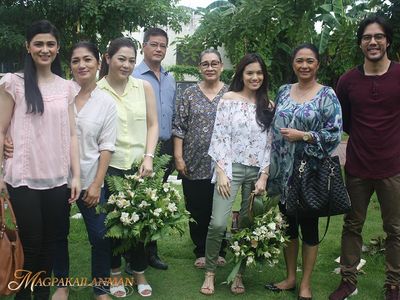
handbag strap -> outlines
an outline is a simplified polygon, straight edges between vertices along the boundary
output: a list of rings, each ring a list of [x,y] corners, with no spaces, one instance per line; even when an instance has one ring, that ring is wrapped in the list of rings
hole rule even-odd
[[[10,213],[11,217],[12,224],[14,225],[16,230],[18,230],[18,228],[15,215],[10,201],[8,195],[4,193],[0,194],[1,218],[0,229],[1,232],[4,232],[6,228],[5,215],[5,206],[7,203],[7,208]]]
[[[319,245],[324,239],[328,231],[331,216],[329,216],[328,215],[327,220],[324,233],[321,239],[319,239],[318,243],[315,245]],[[295,219],[296,223],[296,227],[298,227],[299,223],[298,222],[298,215],[296,211]],[[301,233],[299,229],[298,234],[299,238],[303,241],[304,241],[301,235]]]
[[[254,192],[251,192],[251,193],[248,200],[249,204],[248,205],[248,216],[250,221],[252,222],[254,218],[254,215],[253,208],[255,196],[256,196]]]
[[[331,201],[329,201],[328,208],[328,215],[324,233],[321,239],[318,241],[317,245],[319,245],[324,239],[327,233],[329,227],[330,221],[331,215],[330,217],[331,207]],[[332,173],[328,178],[329,178],[328,187],[327,186],[329,195],[331,192],[331,185],[330,181],[331,179],[331,175],[333,174],[333,170],[332,169]],[[296,223],[297,228],[298,226],[298,210],[296,210],[296,216],[295,214]],[[300,230],[298,233],[299,234],[299,238],[303,241],[303,239],[301,236]],[[326,154],[328,153],[323,149]]]

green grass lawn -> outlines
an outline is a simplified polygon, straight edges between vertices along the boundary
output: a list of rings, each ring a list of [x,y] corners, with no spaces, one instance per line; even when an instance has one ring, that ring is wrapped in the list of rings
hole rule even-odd
[[[199,291],[204,275],[204,271],[196,269],[193,264],[195,258],[192,252],[193,245],[187,232],[184,236],[172,235],[159,242],[159,254],[169,265],[169,270],[161,271],[150,268],[146,271],[147,277],[153,288],[153,299],[207,299]],[[274,294],[265,290],[263,286],[267,282],[273,282],[283,279],[285,275],[285,266],[282,258],[279,264],[273,268],[266,266],[259,269],[249,268],[246,272],[244,279],[246,293],[241,296],[233,296],[227,285],[222,284],[231,270],[232,264],[228,264],[224,267],[218,269],[216,279],[216,290],[213,299],[229,299],[233,297],[244,299],[297,299],[297,293],[289,293]],[[342,216],[332,217],[330,227],[327,235],[320,247],[319,255],[313,276],[313,299],[327,299],[330,292],[336,288],[340,280],[340,276],[333,273],[333,269],[339,265],[333,261],[340,254],[340,240],[342,224]],[[90,277],[90,249],[83,220],[71,220],[71,229],[69,246],[71,265],[70,276],[77,277]],[[363,269],[366,273],[359,276],[359,294],[351,299],[383,299],[382,288],[384,281],[384,258],[382,254],[376,254],[372,255],[364,254],[363,257],[367,262]],[[364,230],[364,240],[366,244],[373,238],[384,235],[380,215],[379,206],[374,198],[369,207],[368,217]],[[69,299],[93,299],[91,288],[71,289]],[[320,234],[325,229],[325,219],[320,220]],[[140,295],[136,293],[124,299],[139,299]],[[11,297],[0,297],[0,299],[11,299]],[[299,278],[302,272],[298,272]],[[227,258],[231,257],[230,253]]]

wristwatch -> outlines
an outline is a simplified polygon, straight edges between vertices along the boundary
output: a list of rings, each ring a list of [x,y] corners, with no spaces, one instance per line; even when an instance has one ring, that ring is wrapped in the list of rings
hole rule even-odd
[[[304,142],[305,141],[306,142],[311,140],[312,138],[312,137],[311,133],[307,132],[305,132],[302,138]]]

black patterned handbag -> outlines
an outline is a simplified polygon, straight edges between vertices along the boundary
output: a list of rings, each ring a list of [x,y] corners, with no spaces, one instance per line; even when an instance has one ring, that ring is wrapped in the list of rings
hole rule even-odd
[[[340,164],[338,156],[330,157],[325,150],[325,156],[321,159],[311,157],[303,154],[303,156],[295,159],[291,181],[288,188],[288,195],[286,201],[286,214],[298,217],[302,217],[313,216],[322,217],[338,215],[346,213],[351,210],[351,206],[350,199],[343,181]]]

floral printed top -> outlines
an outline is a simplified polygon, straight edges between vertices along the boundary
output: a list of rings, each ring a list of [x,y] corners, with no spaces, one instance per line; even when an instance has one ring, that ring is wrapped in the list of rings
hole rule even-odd
[[[321,158],[325,155],[322,146],[330,155],[340,143],[342,131],[342,117],[341,108],[335,93],[332,88],[325,86],[321,88],[313,99],[304,103],[298,103],[290,97],[290,92],[292,85],[288,84],[281,87],[278,92],[276,99],[276,110],[272,126],[272,146],[271,155],[270,176],[268,182],[268,195],[274,195],[281,194],[281,203],[285,203],[287,192],[287,188],[291,178],[295,156],[305,153],[310,156]],[[302,141],[290,142],[284,139],[280,133],[280,128],[293,128],[311,133],[314,142],[309,143]]]
[[[221,167],[227,177],[232,181],[232,163],[239,163],[248,166],[255,166],[263,169],[269,165],[270,161],[271,140],[269,130],[263,131],[261,126],[256,122],[256,105],[247,101],[238,99],[221,99],[217,109],[217,113],[211,142],[208,154],[212,157],[213,161]],[[216,171],[214,170],[212,182],[216,182]]]
[[[182,95],[177,101],[177,110],[172,131],[173,135],[183,139],[183,158],[186,163],[188,178],[193,180],[206,179],[210,179],[212,175],[211,164],[211,158],[208,154],[208,150],[210,145],[218,103],[223,95],[228,90],[228,86],[225,85],[211,101],[204,95],[198,84],[187,88]]]

